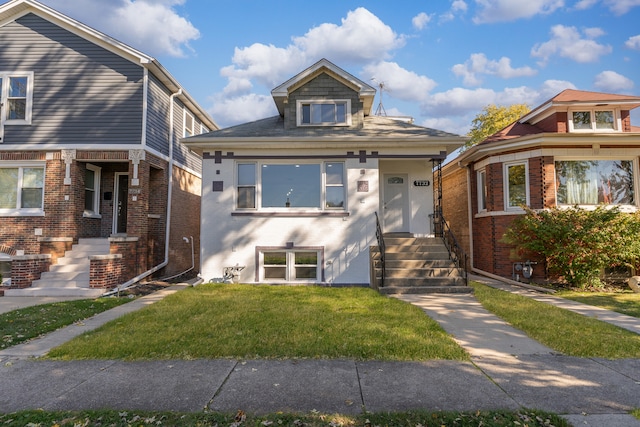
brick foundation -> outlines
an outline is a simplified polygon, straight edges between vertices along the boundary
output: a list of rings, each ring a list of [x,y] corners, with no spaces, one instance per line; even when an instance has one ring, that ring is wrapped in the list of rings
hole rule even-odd
[[[105,288],[109,289],[117,286],[123,282],[121,279],[124,268],[124,260],[122,254],[113,254],[109,255],[97,255],[89,257],[90,263],[90,288]]]

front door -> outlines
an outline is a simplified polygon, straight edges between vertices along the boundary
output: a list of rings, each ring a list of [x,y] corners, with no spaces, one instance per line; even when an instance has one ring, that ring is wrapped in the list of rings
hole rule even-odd
[[[408,175],[404,174],[390,174],[384,176],[383,197],[383,210],[384,214],[383,219],[384,224],[383,227],[385,233],[394,232],[409,232],[408,184]]]
[[[114,208],[114,234],[125,234],[127,231],[127,214],[128,192],[128,173],[116,173],[115,178],[115,195]]]

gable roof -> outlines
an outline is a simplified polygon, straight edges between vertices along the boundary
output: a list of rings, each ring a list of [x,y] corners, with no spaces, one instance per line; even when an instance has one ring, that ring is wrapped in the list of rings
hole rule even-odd
[[[533,124],[553,111],[567,111],[568,108],[580,105],[586,107],[610,105],[623,107],[630,110],[640,106],[640,97],[636,96],[622,95],[597,92],[585,91],[570,89],[566,89],[534,109],[520,119],[519,123],[529,123]]]
[[[308,68],[294,76],[272,90],[271,93],[277,108],[280,115],[284,115],[284,104],[290,93],[314,78],[323,73],[327,73],[332,77],[359,93],[360,98],[363,100],[365,117],[370,114],[376,91],[373,87],[340,68],[326,59],[322,59]]]
[[[178,97],[209,129],[218,129],[219,127],[205,110],[190,96],[173,76],[154,58],[111,37],[99,31],[61,13],[35,0],[11,0],[4,4],[0,5],[0,27],[16,20],[30,13],[34,14],[70,32],[147,69],[155,76],[173,93],[179,93]]]

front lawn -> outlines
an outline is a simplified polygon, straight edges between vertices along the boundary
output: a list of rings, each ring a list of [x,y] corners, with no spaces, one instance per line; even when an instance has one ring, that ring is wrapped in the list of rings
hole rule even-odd
[[[607,323],[567,310],[526,297],[486,286],[475,282],[471,282],[476,297],[483,306],[500,317],[513,326],[525,332],[528,336],[557,351],[567,355],[581,357],[598,357],[611,359],[640,357],[640,335]]]
[[[48,357],[63,359],[122,359],[126,360],[149,359],[247,358],[347,358],[361,360],[426,360],[435,359],[468,360],[468,354],[452,340],[438,324],[417,307],[382,295],[369,288],[338,288],[307,286],[273,286],[205,284],[175,293],[154,304],[115,320],[96,330],[85,334],[51,351]]]
[[[0,349],[16,345],[90,317],[101,312],[132,300],[123,298],[101,298],[97,299],[78,300],[59,302],[28,307],[0,314]]]
[[[589,305],[596,306],[627,315],[640,318],[640,293],[635,293],[631,291],[617,292],[590,292],[568,291],[560,291],[555,295]]]

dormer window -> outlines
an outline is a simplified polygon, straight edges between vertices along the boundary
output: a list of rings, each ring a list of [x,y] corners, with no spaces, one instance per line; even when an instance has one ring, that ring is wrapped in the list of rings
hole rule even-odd
[[[328,100],[326,101],[299,101],[297,110],[298,126],[345,126],[350,125],[351,121],[350,112],[351,108],[350,104],[350,100]]]
[[[617,118],[614,110],[598,109],[594,109],[592,110],[586,110],[574,111],[570,113],[570,130],[573,132],[590,132],[615,131],[620,128],[617,125]]]

